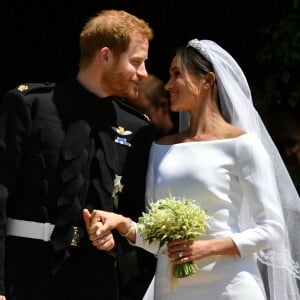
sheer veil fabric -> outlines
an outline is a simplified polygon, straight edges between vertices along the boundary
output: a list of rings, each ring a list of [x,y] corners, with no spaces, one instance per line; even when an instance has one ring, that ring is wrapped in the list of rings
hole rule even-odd
[[[216,80],[218,88],[222,113],[227,121],[239,128],[256,135],[261,141],[271,159],[278,188],[278,203],[273,203],[284,217],[285,223],[285,232],[281,242],[274,242],[271,248],[259,252],[257,255],[258,260],[267,268],[267,284],[266,288],[270,295],[270,300],[283,300],[300,299],[297,283],[300,279],[300,236],[298,232],[300,223],[300,201],[299,196],[279,153],[264,125],[258,113],[255,109],[252,102],[251,92],[245,76],[243,72],[237,63],[230,54],[213,41],[194,39],[188,42],[188,47],[193,47],[210,62],[212,63],[216,76]],[[253,220],[248,212],[246,201],[245,200],[240,216],[240,225],[243,230],[253,226]],[[179,130],[183,130],[189,126],[189,116],[187,112],[181,112],[179,122]]]

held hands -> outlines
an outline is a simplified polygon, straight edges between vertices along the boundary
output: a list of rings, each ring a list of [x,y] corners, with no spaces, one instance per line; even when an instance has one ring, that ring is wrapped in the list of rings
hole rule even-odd
[[[104,224],[101,212],[103,211],[95,210],[91,213],[86,209],[84,209],[83,212],[83,216],[89,237],[89,238],[92,242],[92,243],[97,249],[101,250],[108,251],[112,250],[115,246],[115,243],[114,238],[111,232],[111,228],[109,228],[108,224]],[[0,300],[2,300],[1,297]]]
[[[91,213],[86,209],[83,210],[83,215],[89,237],[95,247],[100,250],[104,250],[108,251],[114,248],[115,242],[111,230],[117,229],[121,235],[125,234],[128,239],[127,234],[130,228],[131,224],[131,219],[128,218],[116,213],[99,210],[95,210]],[[135,239],[135,233],[131,238]]]

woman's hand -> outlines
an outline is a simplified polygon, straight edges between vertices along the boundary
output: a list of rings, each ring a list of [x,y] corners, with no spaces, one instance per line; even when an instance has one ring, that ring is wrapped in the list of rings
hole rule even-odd
[[[0,295],[0,300],[6,300],[6,297],[2,295]]]
[[[203,240],[192,241],[184,240],[174,240],[176,241],[171,241],[167,243],[168,251],[168,255],[173,264],[177,265],[188,262],[198,260],[205,257],[210,255],[209,245],[209,241]]]
[[[176,265],[201,259],[208,256],[215,255],[240,255],[239,251],[233,241],[230,237],[223,237],[225,238],[220,238],[208,240],[197,240],[193,241],[183,240],[177,240],[171,241],[167,243],[168,251],[168,255],[172,263]]]

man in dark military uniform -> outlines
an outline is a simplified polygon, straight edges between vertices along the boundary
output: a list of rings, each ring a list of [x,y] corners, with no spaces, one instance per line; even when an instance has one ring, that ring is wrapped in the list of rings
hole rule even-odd
[[[97,299],[118,300],[118,287],[116,267],[116,253],[120,252],[122,242],[127,243],[124,238],[112,232],[106,238],[103,250],[96,249],[88,238],[82,217],[82,208],[116,211],[136,219],[144,208],[144,183],[150,145],[154,134],[153,127],[144,116],[130,106],[122,99],[137,98],[139,84],[147,75],[145,64],[148,54],[149,41],[153,38],[152,30],[147,23],[124,11],[108,10],[101,13],[88,21],[80,36],[81,59],[77,75],[60,84],[24,84],[6,94],[1,102],[0,119],[0,299],[15,300],[92,300]]]

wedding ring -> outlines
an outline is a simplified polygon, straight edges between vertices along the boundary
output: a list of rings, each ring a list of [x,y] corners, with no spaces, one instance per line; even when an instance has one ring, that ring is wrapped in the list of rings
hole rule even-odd
[[[184,253],[185,252],[181,251],[178,253],[178,257],[181,258],[182,258]]]

